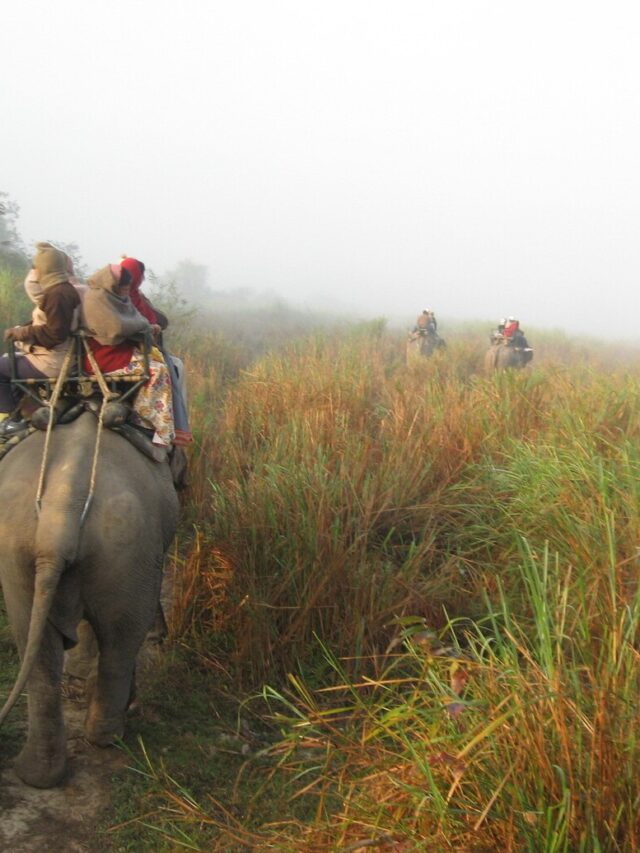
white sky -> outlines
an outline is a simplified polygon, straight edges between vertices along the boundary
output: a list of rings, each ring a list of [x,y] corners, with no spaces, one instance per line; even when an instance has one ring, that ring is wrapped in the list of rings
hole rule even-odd
[[[5,0],[0,7],[0,187],[20,204],[23,237],[77,242],[92,269],[128,252],[161,273],[185,257],[208,266],[213,288],[271,289],[296,302],[353,304],[366,314],[406,314],[409,324],[421,308],[432,307],[438,315],[466,319],[518,315],[522,324],[639,338],[640,220],[640,7],[637,3],[497,0],[319,0],[172,0]]]

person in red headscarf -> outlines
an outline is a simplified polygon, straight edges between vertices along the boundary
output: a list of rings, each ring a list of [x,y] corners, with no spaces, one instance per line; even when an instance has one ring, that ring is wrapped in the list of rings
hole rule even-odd
[[[184,368],[181,361],[167,352],[162,346],[161,334],[156,336],[158,346],[163,354],[171,375],[173,394],[173,409],[175,424],[175,432],[174,445],[189,445],[192,441],[192,436],[189,425],[186,404],[186,390],[184,386]],[[145,264],[138,259],[126,256],[121,259],[121,267],[127,271],[131,277],[130,298],[136,309],[148,320],[152,327],[159,326],[162,331],[166,330],[169,324],[168,318],[157,308],[153,305],[140,289],[145,275]]]
[[[121,267],[127,270],[131,277],[130,299],[138,311],[148,320],[151,325],[158,325],[163,331],[168,327],[169,323],[167,317],[158,309],[154,307],[145,295],[141,292],[140,288],[144,278],[146,268],[143,262],[137,259],[129,257],[124,257],[121,261]]]
[[[519,328],[519,322],[515,317],[510,316],[505,327],[503,332],[503,336],[508,339],[513,338],[516,334]]]

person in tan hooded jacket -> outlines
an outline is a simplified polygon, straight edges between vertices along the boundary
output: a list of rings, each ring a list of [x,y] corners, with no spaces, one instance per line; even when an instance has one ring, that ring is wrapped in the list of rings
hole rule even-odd
[[[33,270],[32,283],[37,280],[38,296],[33,300],[36,305],[31,323],[6,329],[4,333],[5,342],[11,340],[19,343],[22,351],[16,358],[16,371],[19,378],[54,377],[58,375],[64,355],[70,343],[70,334],[77,325],[80,301],[76,288],[69,282],[68,259],[66,254],[48,243],[41,242],[36,245],[36,253],[33,259]],[[10,366],[8,356],[4,354],[0,360],[0,435],[9,435],[26,427],[25,421],[6,417],[17,407],[19,400],[10,385]]]
[[[68,337],[50,349],[37,343],[36,338],[38,330],[31,336],[26,338],[26,332],[22,331],[18,333],[25,339],[21,340],[14,338],[16,347],[32,364],[38,370],[47,377],[54,377],[59,374],[66,354],[73,341]],[[46,314],[42,307],[46,291],[40,283],[38,271],[32,267],[25,279],[24,286],[26,294],[34,306],[32,313],[32,319],[31,326],[39,326],[47,325],[48,321]],[[86,288],[75,276],[71,259],[66,255],[66,265],[69,283],[73,286],[80,298],[80,302],[74,309],[71,324],[71,331],[75,332],[79,328],[82,296]],[[23,330],[29,327],[16,327]]]

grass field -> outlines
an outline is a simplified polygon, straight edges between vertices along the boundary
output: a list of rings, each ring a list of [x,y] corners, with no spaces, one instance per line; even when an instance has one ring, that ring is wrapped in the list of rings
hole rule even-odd
[[[194,427],[199,441],[192,460],[193,484],[184,513],[190,529],[181,541],[172,641],[202,675],[223,688],[265,731],[259,745],[248,743],[237,783],[211,801],[190,799],[189,771],[173,786],[171,763],[163,758],[154,781],[164,831],[191,849],[353,850],[377,845],[383,849],[630,850],[637,846],[637,657],[640,428],[638,360],[615,364],[605,346],[583,357],[554,337],[538,346],[538,363],[527,373],[484,376],[479,370],[483,345],[454,339],[443,357],[406,368],[400,338],[371,323],[338,334],[318,333],[266,355],[223,383],[203,357],[190,363]],[[253,784],[259,792],[273,784],[289,798],[277,815],[243,820],[234,810]]]

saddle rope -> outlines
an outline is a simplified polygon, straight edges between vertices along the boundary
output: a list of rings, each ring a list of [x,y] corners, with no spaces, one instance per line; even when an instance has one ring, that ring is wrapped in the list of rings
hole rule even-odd
[[[56,381],[51,399],[45,402],[49,409],[49,418],[47,426],[45,442],[41,464],[35,503],[38,516],[40,515],[42,494],[44,486],[45,473],[48,457],[50,438],[54,423],[55,413],[55,408],[64,383],[66,379],[73,352],[73,347],[69,346],[64,358],[60,373]]]
[[[114,397],[118,397],[118,393],[110,390],[107,385],[102,372],[96,361],[93,353],[85,337],[83,335],[82,340],[86,354],[103,397],[98,419],[98,426],[90,479],[89,490],[85,504],[80,519],[80,527],[83,524],[87,514],[94,495],[96,478],[97,465],[103,429],[103,420],[105,408],[109,401]]]

